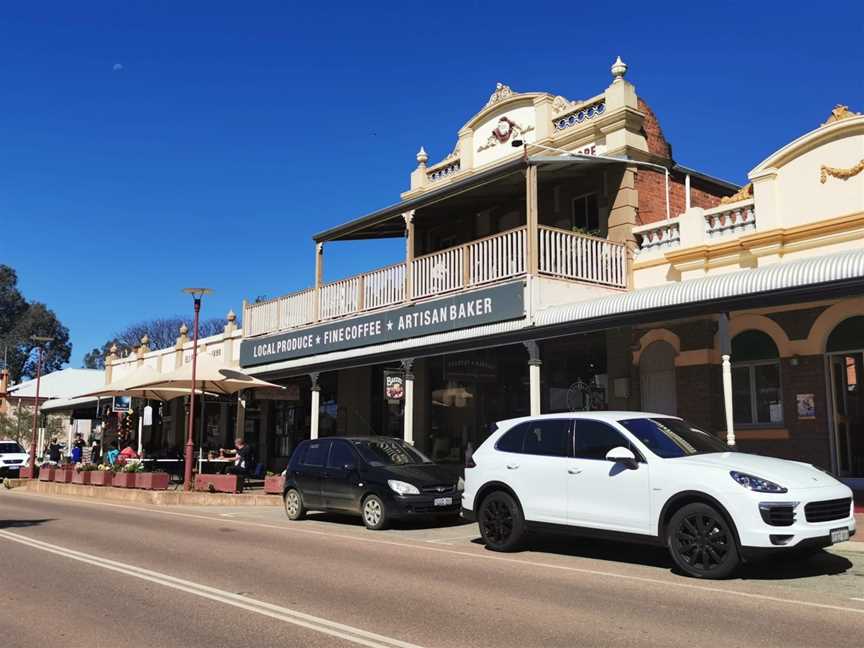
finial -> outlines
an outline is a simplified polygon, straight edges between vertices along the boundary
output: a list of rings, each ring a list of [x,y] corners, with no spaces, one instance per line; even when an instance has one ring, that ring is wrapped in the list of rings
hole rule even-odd
[[[229,311],[226,317],[226,318],[228,322],[232,322],[236,321],[236,315],[233,310],[234,309],[229,309]]]
[[[611,67],[611,72],[614,78],[615,83],[616,82],[623,79],[627,71],[628,67],[622,60],[620,56],[617,56],[616,60]]]
[[[180,328],[179,331],[181,335],[182,336],[187,334],[188,332],[188,328],[185,322],[183,323],[182,323]]]
[[[425,167],[428,160],[428,155],[422,145],[416,156],[417,162],[421,167]]]

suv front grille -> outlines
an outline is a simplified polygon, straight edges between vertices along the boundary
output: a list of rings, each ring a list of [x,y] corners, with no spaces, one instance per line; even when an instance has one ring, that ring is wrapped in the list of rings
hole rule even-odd
[[[790,503],[780,503],[776,504],[770,503],[764,503],[759,506],[760,513],[763,520],[767,524],[773,526],[792,526],[795,521],[794,504]]]
[[[830,500],[808,503],[805,507],[805,512],[807,523],[824,522],[833,520],[844,519],[850,515],[851,498],[843,498],[841,499]]]

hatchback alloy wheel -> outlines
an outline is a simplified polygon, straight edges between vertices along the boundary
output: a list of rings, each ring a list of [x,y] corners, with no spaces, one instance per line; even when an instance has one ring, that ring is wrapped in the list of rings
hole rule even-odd
[[[377,495],[370,495],[363,501],[362,515],[363,521],[366,527],[372,530],[380,530],[385,528],[388,522],[386,509],[382,500]]]
[[[303,518],[305,514],[305,508],[303,504],[301,495],[297,490],[292,488],[285,493],[284,498],[284,506],[287,517],[291,520],[298,520]]]
[[[677,565],[689,575],[709,579],[726,578],[740,563],[733,533],[722,515],[712,507],[704,504],[692,504],[684,507],[675,514],[670,522],[668,540],[670,552]]]

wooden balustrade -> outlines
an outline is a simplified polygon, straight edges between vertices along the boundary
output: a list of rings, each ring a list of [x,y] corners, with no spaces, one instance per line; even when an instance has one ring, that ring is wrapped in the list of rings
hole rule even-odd
[[[521,227],[487,237],[467,244],[468,264],[468,284],[477,285],[496,281],[526,273],[526,245],[527,227]]]
[[[355,276],[342,280],[322,285],[319,290],[320,308],[320,318],[325,320],[344,316],[359,311],[361,276]]]
[[[464,270],[466,246],[461,246],[415,258],[412,265],[413,285],[413,298],[420,298],[460,289],[465,286]]]
[[[406,264],[400,263],[367,273],[362,275],[363,281],[363,301],[361,305],[361,310],[370,310],[402,302],[405,297],[405,286]]]
[[[606,239],[569,232],[564,230],[541,226],[539,230],[539,271],[543,274],[620,287],[626,287],[626,246]]]

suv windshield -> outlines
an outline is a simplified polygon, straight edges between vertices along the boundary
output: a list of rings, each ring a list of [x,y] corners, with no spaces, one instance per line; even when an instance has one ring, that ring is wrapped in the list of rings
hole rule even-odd
[[[671,458],[701,454],[731,451],[729,447],[723,442],[715,437],[692,426],[688,423],[679,419],[667,418],[637,418],[618,421],[624,427],[655,454],[662,458]]]
[[[12,442],[0,442],[0,454],[15,453],[25,453],[22,447],[16,443]]]
[[[411,446],[402,441],[393,439],[375,440],[357,440],[353,442],[361,456],[370,466],[408,465],[413,464],[433,463],[430,459]]]

